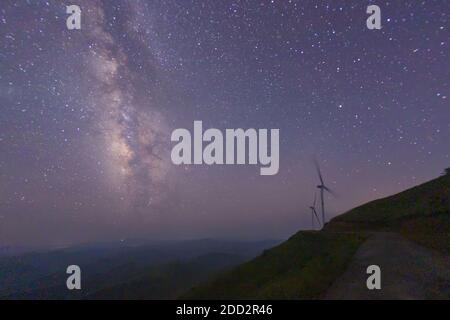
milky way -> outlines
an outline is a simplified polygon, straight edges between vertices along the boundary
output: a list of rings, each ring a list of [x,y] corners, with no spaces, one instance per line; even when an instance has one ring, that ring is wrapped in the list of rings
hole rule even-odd
[[[94,84],[89,95],[93,99],[89,102],[96,112],[98,129],[101,134],[99,144],[104,146],[105,160],[108,164],[107,170],[111,178],[111,184],[115,185],[120,189],[125,188],[126,197],[133,205],[149,207],[152,203],[157,203],[163,196],[159,188],[164,183],[169,166],[168,162],[163,160],[166,151],[164,147],[167,134],[165,120],[152,104],[151,93],[136,92],[136,82],[141,81],[142,76],[153,77],[153,71],[139,65],[139,72],[134,72],[129,65],[133,63],[125,51],[134,49],[124,46],[116,39],[115,35],[131,34],[131,46],[142,41],[139,30],[129,30],[128,25],[121,25],[110,31],[106,30],[105,11],[101,3],[90,2],[79,5],[90,8],[86,25],[90,51],[87,55],[87,66],[93,79]],[[135,13],[131,7],[125,7],[131,20]],[[151,61],[153,57],[149,55],[143,58]]]
[[[99,1],[77,0],[70,3],[80,6],[82,13],[81,30],[67,30],[65,4],[61,1],[0,1],[0,245],[65,245],[82,242],[116,240],[131,237],[166,239],[209,237],[267,238],[286,237],[299,229],[310,228],[309,208],[318,182],[312,159],[319,158],[327,184],[340,196],[326,198],[329,217],[370,200],[391,194],[438,176],[450,164],[449,59],[448,5],[446,1],[380,1],[382,30],[368,30],[366,25],[368,1],[140,1]],[[170,159],[170,133],[177,128],[192,128],[194,120],[201,120],[206,128],[232,128],[280,129],[280,166],[278,175],[262,177],[255,166],[174,166]]]

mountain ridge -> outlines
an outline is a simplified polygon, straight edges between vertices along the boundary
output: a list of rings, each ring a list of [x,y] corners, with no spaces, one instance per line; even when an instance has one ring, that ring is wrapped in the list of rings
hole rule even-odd
[[[281,244],[268,250],[258,257],[237,267],[202,285],[193,288],[185,294],[180,296],[181,299],[310,299],[323,298],[331,284],[346,270],[358,248],[375,232],[386,231],[395,232],[419,244],[448,256],[448,246],[450,234],[449,224],[450,206],[450,176],[448,174],[390,196],[369,202],[332,219],[321,231],[300,231]],[[303,254],[298,250],[304,250]]]

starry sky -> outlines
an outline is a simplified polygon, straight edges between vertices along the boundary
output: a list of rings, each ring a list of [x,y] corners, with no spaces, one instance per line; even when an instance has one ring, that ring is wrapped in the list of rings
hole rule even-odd
[[[83,0],[63,1],[0,1],[0,245],[22,245],[63,246],[77,243],[138,238],[156,239],[221,238],[254,239],[287,237],[298,230],[311,228],[310,210],[318,182],[313,162],[314,156],[320,163],[326,184],[337,193],[337,197],[326,196],[327,219],[362,203],[394,193],[436,177],[450,164],[449,59],[448,1],[300,1],[278,0],[240,1],[144,0],[116,1]],[[170,133],[177,128],[192,129],[194,120],[202,120],[204,128],[280,128],[280,171],[274,176],[259,176],[259,166],[244,165],[176,166],[170,161]],[[77,4],[82,10],[81,30],[68,30],[66,26],[66,5]],[[368,30],[366,7],[375,3],[381,7],[382,30]]]

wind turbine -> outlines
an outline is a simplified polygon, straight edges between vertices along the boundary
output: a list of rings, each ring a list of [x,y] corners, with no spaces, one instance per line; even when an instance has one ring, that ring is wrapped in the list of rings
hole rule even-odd
[[[319,226],[320,228],[320,224],[321,224],[315,208],[316,200],[316,192],[314,195],[314,201],[312,206],[310,206],[311,212],[312,225],[312,229],[314,229],[314,216],[315,216]]]
[[[320,181],[320,185],[317,185],[317,187],[320,191],[321,208],[322,218],[322,226],[325,226],[325,216],[324,197],[324,191],[326,191],[331,194],[335,196],[335,193],[328,188],[324,183],[322,175],[320,169],[319,165],[316,159],[314,159],[314,161],[316,168]]]

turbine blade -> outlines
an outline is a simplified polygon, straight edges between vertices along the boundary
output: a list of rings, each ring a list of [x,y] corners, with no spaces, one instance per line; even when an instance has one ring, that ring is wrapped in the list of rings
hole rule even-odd
[[[314,198],[313,207],[315,207],[316,201],[316,199],[317,193],[314,193]]]
[[[323,184],[324,186],[324,183],[320,169],[319,164],[316,158],[314,158],[314,162],[316,169],[317,172],[322,186]]]
[[[337,196],[336,192],[335,192],[329,188],[325,186],[323,186],[323,189],[327,191],[329,193],[335,197],[337,197]]]
[[[319,227],[321,223],[320,222],[319,218],[315,209],[313,209],[313,211],[319,225]]]

